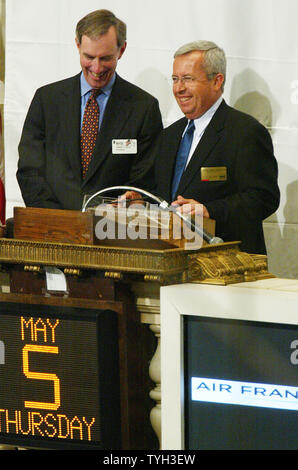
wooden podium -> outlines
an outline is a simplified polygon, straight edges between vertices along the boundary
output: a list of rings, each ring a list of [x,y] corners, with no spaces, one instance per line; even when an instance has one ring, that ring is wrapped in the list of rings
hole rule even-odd
[[[177,222],[171,215],[166,236],[162,236],[161,225],[157,226],[157,237],[131,240],[127,238],[98,240],[96,230],[98,220],[93,212],[62,211],[49,209],[15,208],[14,217],[14,238],[0,238],[0,260],[3,274],[1,302],[43,306],[116,312],[119,364],[120,448],[125,449],[157,449],[160,445],[160,413],[161,401],[160,378],[160,351],[159,290],[161,286],[187,282],[223,285],[272,277],[267,270],[267,260],[265,256],[247,254],[240,251],[239,242],[224,243],[216,245],[206,245],[202,240],[198,249],[186,249],[185,240],[173,238],[173,228]],[[47,270],[52,267],[59,270],[66,279],[67,289],[60,291],[49,290],[46,282]],[[204,225],[210,233],[214,233],[214,221],[204,221]],[[140,217],[138,226],[148,228],[148,219]],[[117,219],[116,224],[123,225],[123,221]],[[0,433],[0,443],[5,441]],[[148,420],[151,413],[151,426]]]

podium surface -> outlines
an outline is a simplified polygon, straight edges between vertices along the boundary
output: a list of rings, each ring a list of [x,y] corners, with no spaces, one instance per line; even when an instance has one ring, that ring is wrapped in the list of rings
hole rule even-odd
[[[161,337],[162,425],[162,449],[297,449],[298,375],[298,329],[297,325],[298,281],[277,278],[221,287],[186,284],[161,288]]]

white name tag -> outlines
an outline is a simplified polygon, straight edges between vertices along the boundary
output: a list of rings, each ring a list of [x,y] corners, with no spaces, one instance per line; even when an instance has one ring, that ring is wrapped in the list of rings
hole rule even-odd
[[[113,139],[112,142],[112,153],[115,154],[136,154],[137,152],[137,139]]]

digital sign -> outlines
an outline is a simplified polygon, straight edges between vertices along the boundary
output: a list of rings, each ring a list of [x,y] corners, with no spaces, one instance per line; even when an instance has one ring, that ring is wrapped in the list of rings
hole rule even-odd
[[[0,303],[0,443],[5,443],[35,448],[72,449],[88,448],[109,449],[120,447],[120,414],[117,316],[116,312],[74,308],[70,307],[36,306],[22,304]]]
[[[298,446],[297,424],[298,416],[298,327],[294,325],[210,318],[204,317],[184,316],[184,324],[185,410],[185,438],[186,449],[235,450],[297,450]]]

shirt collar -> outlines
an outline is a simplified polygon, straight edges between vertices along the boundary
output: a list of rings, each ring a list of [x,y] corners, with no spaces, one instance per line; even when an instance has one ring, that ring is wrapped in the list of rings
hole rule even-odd
[[[87,82],[83,73],[81,73],[80,81],[81,87],[81,97],[82,97],[91,90],[92,90],[92,87]],[[107,85],[101,89],[101,92],[107,95],[109,95],[110,94],[116,79],[116,73],[114,73],[113,76]]]
[[[219,107],[223,99],[223,98],[222,94],[218,99],[203,115],[196,119],[194,119],[195,128],[204,130],[207,126],[211,120],[213,116]]]

